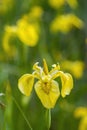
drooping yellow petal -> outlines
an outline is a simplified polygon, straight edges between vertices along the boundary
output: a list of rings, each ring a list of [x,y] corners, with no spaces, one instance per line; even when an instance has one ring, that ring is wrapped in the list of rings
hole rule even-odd
[[[60,71],[60,73],[59,71],[62,83],[62,88],[61,93],[62,97],[66,97],[65,96],[70,94],[71,90],[73,87],[73,81],[72,76],[68,73],[64,73]]]
[[[58,83],[56,81],[52,80],[50,83],[50,89],[47,91],[48,88],[44,88],[43,90],[43,86],[46,84],[44,84],[40,81],[38,81],[35,85],[35,90],[38,96],[41,101],[41,102],[45,108],[49,109],[54,107],[58,98],[60,94]]]
[[[24,74],[18,81],[18,87],[19,89],[24,95],[29,96],[30,96],[34,82],[34,78],[32,74]]]

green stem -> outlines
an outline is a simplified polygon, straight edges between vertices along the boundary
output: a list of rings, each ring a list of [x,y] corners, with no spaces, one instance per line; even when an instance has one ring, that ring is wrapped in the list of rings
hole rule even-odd
[[[29,122],[24,113],[17,102],[14,97],[13,98],[12,96],[13,100],[21,113],[28,126],[30,130],[33,130]]]
[[[47,130],[49,130],[51,125],[51,109],[47,109],[46,112],[46,118]]]

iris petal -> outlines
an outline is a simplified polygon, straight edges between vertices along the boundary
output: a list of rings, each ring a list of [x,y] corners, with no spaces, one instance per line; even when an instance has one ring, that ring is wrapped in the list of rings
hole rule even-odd
[[[60,75],[62,83],[62,88],[61,93],[62,97],[66,97],[65,96],[70,94],[71,90],[73,87],[73,81],[72,77],[69,73],[65,73],[61,72]]]
[[[18,81],[18,87],[19,89],[24,95],[29,96],[30,96],[34,82],[34,78],[32,74],[24,74]]]
[[[49,109],[54,107],[58,98],[60,94],[59,87],[58,83],[56,81],[52,80],[50,86],[51,84],[50,88],[49,93],[45,93],[47,92],[43,90],[42,85],[43,85],[41,81],[38,81],[35,85],[35,89],[36,93],[44,107]]]

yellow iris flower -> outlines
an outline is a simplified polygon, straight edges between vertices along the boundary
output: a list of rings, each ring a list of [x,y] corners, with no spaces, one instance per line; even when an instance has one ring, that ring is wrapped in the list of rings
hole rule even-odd
[[[0,0],[0,15],[5,13],[11,10],[13,6],[14,2],[14,0]]]
[[[59,8],[65,4],[65,0],[48,0],[49,4],[54,8],[56,9]]]
[[[24,74],[18,81],[18,87],[19,89],[24,95],[29,96],[30,96],[33,86],[34,82],[34,78],[35,78],[39,80],[35,83],[34,89],[35,88],[36,93],[44,107],[50,109],[48,108],[53,108],[55,106],[56,102],[60,95],[59,85],[57,81],[53,80],[58,77],[62,78],[61,79],[62,85],[61,93],[62,97],[66,97],[64,96],[69,95],[70,92],[73,87],[73,81],[72,77],[69,73],[65,73],[61,71],[60,72],[60,67],[57,63],[57,66],[56,64],[52,65],[52,69],[49,73],[48,68],[45,58],[43,61],[43,68],[39,66],[38,67],[38,62],[34,64],[33,68],[34,72],[31,74]]]
[[[38,28],[38,24],[32,23],[32,24],[28,22],[28,16],[25,15],[22,19],[18,20],[17,25],[17,35],[22,42],[27,45],[32,46],[32,47],[36,45],[39,39],[39,35],[38,31],[39,33]]]
[[[12,37],[13,38],[18,37],[20,40],[22,42],[26,45],[33,47],[36,45],[39,39],[39,28],[38,24],[34,24],[28,23],[28,21],[26,17],[25,17],[21,18],[21,19],[17,21],[17,25],[13,26],[5,26],[5,31],[2,42],[3,42],[3,48],[7,54],[11,57],[13,57],[15,55],[16,51],[15,45],[10,41]]]
[[[78,5],[78,4],[77,0],[48,0],[49,4],[55,9],[57,9],[65,5],[66,4],[68,4],[71,8],[75,9]]]
[[[76,109],[74,114],[76,118],[82,117],[81,118],[78,130],[87,130],[87,108],[85,107],[80,107],[76,108]]]
[[[69,6],[74,9],[78,6],[78,4],[77,0],[66,0]]]
[[[55,18],[52,22],[50,26],[51,31],[54,32],[58,32],[59,31],[66,34],[67,33],[74,27],[79,28],[77,29],[83,28],[84,24],[82,20],[81,20],[76,16],[73,14],[63,14],[65,15],[60,15]]]
[[[9,57],[13,57],[15,55],[16,51],[16,49],[14,45],[12,44],[11,44],[10,40],[12,39],[10,38],[15,38],[16,32],[16,27],[14,26],[5,26],[5,31],[2,42],[3,42],[3,47],[4,51],[8,54]]]
[[[40,19],[43,13],[43,9],[39,6],[35,6],[33,8],[32,6],[30,13],[29,11],[28,17],[31,19],[35,19],[33,20],[37,19]]]
[[[43,11],[41,7],[37,6],[33,7],[29,13],[24,15],[23,16],[23,17],[18,20],[16,24],[17,25],[11,26],[7,25],[6,27],[5,25],[5,32],[3,38],[3,47],[6,53],[10,54],[9,55],[11,54],[11,56],[15,54],[14,46],[10,45],[9,40],[10,42],[10,39],[14,36],[19,38],[21,42],[22,42],[26,45],[33,47],[37,44],[39,40],[40,30],[39,22],[40,18],[43,13]]]

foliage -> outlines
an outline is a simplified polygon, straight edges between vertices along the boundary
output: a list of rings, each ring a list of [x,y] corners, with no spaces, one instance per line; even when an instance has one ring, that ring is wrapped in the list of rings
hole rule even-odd
[[[26,0],[0,0],[0,130],[30,130],[31,126],[35,130],[44,130],[48,129],[47,123],[50,124],[47,120],[48,116],[51,118],[51,125],[50,130],[86,130],[87,128],[87,78],[87,26],[86,28],[87,20],[86,14],[87,10],[87,1],[85,0],[53,0],[30,0],[32,1]],[[42,67],[42,61],[45,57],[48,65],[48,69],[51,70],[51,65],[56,64],[60,65],[60,71],[63,70],[64,74],[69,73],[72,75],[74,81],[73,88],[69,96],[66,96],[64,99],[60,97],[56,102],[55,107],[51,111],[52,117],[49,116],[49,112],[47,112],[45,107],[41,103],[39,99],[33,90],[32,93],[29,97],[24,96],[18,89],[18,79],[24,74],[28,73],[28,74],[32,73],[32,69],[33,65],[38,61]],[[59,84],[59,90],[63,89],[62,86],[61,76],[55,79]],[[34,81],[38,83],[37,79]]]

